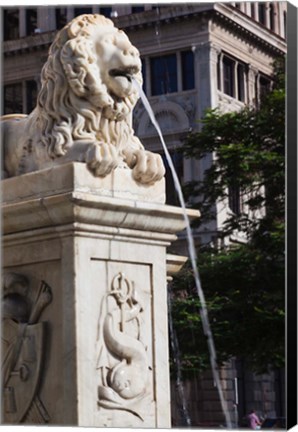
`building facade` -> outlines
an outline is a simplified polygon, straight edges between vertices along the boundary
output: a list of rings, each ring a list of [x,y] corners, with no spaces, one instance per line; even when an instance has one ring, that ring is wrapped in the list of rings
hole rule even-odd
[[[57,30],[74,17],[86,13],[100,13],[111,18],[117,27],[123,29],[140,52],[143,65],[144,89],[159,123],[176,167],[181,182],[200,179],[212,161],[212,154],[201,161],[183,159],[178,151],[186,134],[199,129],[198,120],[203,117],[205,109],[218,107],[224,112],[241,109],[245,105],[257,105],[264,92],[270,88],[273,60],[286,54],[286,32],[287,2],[186,3],[166,5],[133,5],[45,7],[2,8],[3,32],[2,113],[30,113],[34,107],[40,84],[40,73]],[[223,372],[226,396],[235,424],[251,407],[268,416],[284,416],[283,381],[278,372],[260,379],[241,369],[241,365],[231,362]],[[206,377],[192,385],[188,385],[186,392],[195,426],[215,426],[223,422],[218,400],[214,399],[214,388],[211,377]],[[224,203],[216,203],[216,217],[196,233],[196,242],[201,243],[215,242],[228,213],[235,210],[242,202],[232,197]],[[147,149],[162,153],[162,148],[146,111],[139,101],[134,111],[134,129]],[[170,173],[167,177],[167,199],[169,204],[177,204]],[[173,408],[173,423],[180,423],[178,410]],[[173,406],[180,405],[173,391]]]
[[[223,111],[237,110],[247,104],[255,105],[270,85],[273,59],[286,53],[285,29],[286,23],[286,2],[240,2],[236,3],[213,3],[174,4],[170,6],[153,6],[148,4],[141,6],[116,5],[108,7],[95,6],[54,8],[48,7],[7,8],[2,11],[3,25],[3,114],[19,112],[29,113],[34,107],[39,86],[40,72],[47,57],[47,52],[57,30],[74,17],[84,13],[101,13],[112,18],[117,27],[124,29],[141,54],[143,65],[144,89],[160,125],[180,178],[184,182],[201,178],[206,168],[210,165],[212,156],[201,161],[183,160],[178,151],[187,133],[198,128],[198,120],[203,116],[205,109],[219,107]],[[136,133],[147,148],[154,151],[162,152],[160,142],[145,110],[140,101],[134,110],[134,126]],[[216,204],[216,219],[203,227],[196,241],[203,243],[215,241],[228,212],[241,204],[239,197],[231,197],[229,202]],[[169,204],[177,204],[171,176],[167,175],[167,198]]]

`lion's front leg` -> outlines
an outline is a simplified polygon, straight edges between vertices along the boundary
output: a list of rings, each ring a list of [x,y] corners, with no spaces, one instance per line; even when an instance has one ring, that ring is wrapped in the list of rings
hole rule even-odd
[[[85,155],[85,159],[88,169],[92,172],[94,176],[99,177],[104,177],[110,173],[114,169],[118,166],[119,162],[119,156],[116,148],[112,145],[105,143],[94,143],[96,144],[89,145]]]
[[[138,182],[144,184],[153,184],[157,181],[161,180],[165,174],[165,168],[162,159],[160,155],[143,149],[137,150],[124,152],[127,165],[132,169],[132,174],[134,179]]]

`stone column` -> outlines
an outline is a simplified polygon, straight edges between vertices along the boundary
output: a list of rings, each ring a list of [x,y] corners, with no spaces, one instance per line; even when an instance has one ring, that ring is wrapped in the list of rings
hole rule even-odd
[[[255,15],[255,20],[258,21],[259,21],[259,7],[258,2],[254,2],[253,7],[254,5]]]
[[[256,88],[256,77],[258,72],[256,68],[251,65],[249,65],[248,68],[248,98],[247,100],[250,105],[255,105],[257,99]]]
[[[251,16],[251,12],[252,4],[251,2],[245,2],[245,10],[246,8],[245,12],[247,15]]]
[[[217,74],[217,66],[218,56],[221,51],[213,42],[206,42],[200,45],[199,45],[194,48],[196,71],[198,74],[199,79],[198,92],[199,101],[198,106],[198,118],[202,118],[206,108],[215,108],[218,104]]]
[[[266,27],[270,29],[271,28],[270,23],[270,2],[266,2],[265,7],[265,23]]]
[[[70,425],[97,427],[134,427],[167,428],[171,426],[170,409],[166,274],[166,248],[184,227],[181,209],[164,205],[164,180],[151,187],[145,187],[134,183],[129,169],[118,168],[110,175],[103,179],[93,177],[84,164],[70,163],[65,165],[9,179],[3,180],[3,320],[5,351],[2,355],[4,374],[3,421],[7,423]],[[170,275],[176,259],[169,257]],[[190,217],[198,217],[198,211],[188,210]]]
[[[234,67],[234,84],[233,82],[234,88],[234,98],[238,100],[239,99],[238,88],[238,67],[239,63],[236,61],[235,60]]]
[[[177,59],[177,84],[178,92],[182,92],[183,90],[183,85],[182,62],[182,58],[181,53],[179,50],[176,55]]]
[[[56,22],[55,9],[54,7],[46,8],[42,7],[38,7],[37,10],[37,17],[38,17],[37,21],[37,25],[41,32],[52,31],[56,30]]]
[[[279,15],[278,8],[278,4],[272,3],[273,11],[273,31],[277,34],[279,34],[279,23],[278,19]]]
[[[223,91],[224,93],[224,86],[223,69],[223,58],[224,56],[222,52],[221,51],[218,57],[219,67],[219,72],[218,81],[219,79],[218,87],[222,93]]]
[[[26,8],[24,7],[20,7],[19,10],[19,31],[20,37],[24,37],[27,35],[26,32]]]
[[[70,22],[74,17],[74,7],[72,6],[67,6],[67,22]]]

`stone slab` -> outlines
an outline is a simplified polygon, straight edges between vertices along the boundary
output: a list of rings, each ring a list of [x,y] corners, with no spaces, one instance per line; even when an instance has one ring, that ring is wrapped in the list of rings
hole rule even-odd
[[[143,185],[134,181],[131,174],[131,170],[125,167],[118,167],[109,175],[103,178],[94,176],[87,168],[85,163],[71,162],[62,165],[42,170],[3,180],[2,185],[2,203],[8,203],[17,202],[20,200],[40,197],[41,198],[74,191],[105,197],[119,198],[127,200],[150,202],[155,203],[165,203],[165,182],[164,178],[156,183],[152,186]]]

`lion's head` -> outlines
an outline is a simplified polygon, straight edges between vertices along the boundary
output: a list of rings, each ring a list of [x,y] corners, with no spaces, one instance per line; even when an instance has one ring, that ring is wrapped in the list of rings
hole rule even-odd
[[[63,156],[76,140],[97,141],[102,140],[121,147],[120,141],[132,134],[130,114],[139,96],[137,91],[132,82],[132,77],[142,84],[141,65],[139,52],[130,42],[124,32],[116,28],[112,21],[100,15],[83,15],[74,19],[58,33],[50,49],[48,59],[42,70],[41,83],[41,90],[39,94],[36,109],[38,126],[41,132],[41,140],[48,150],[51,157]]]

